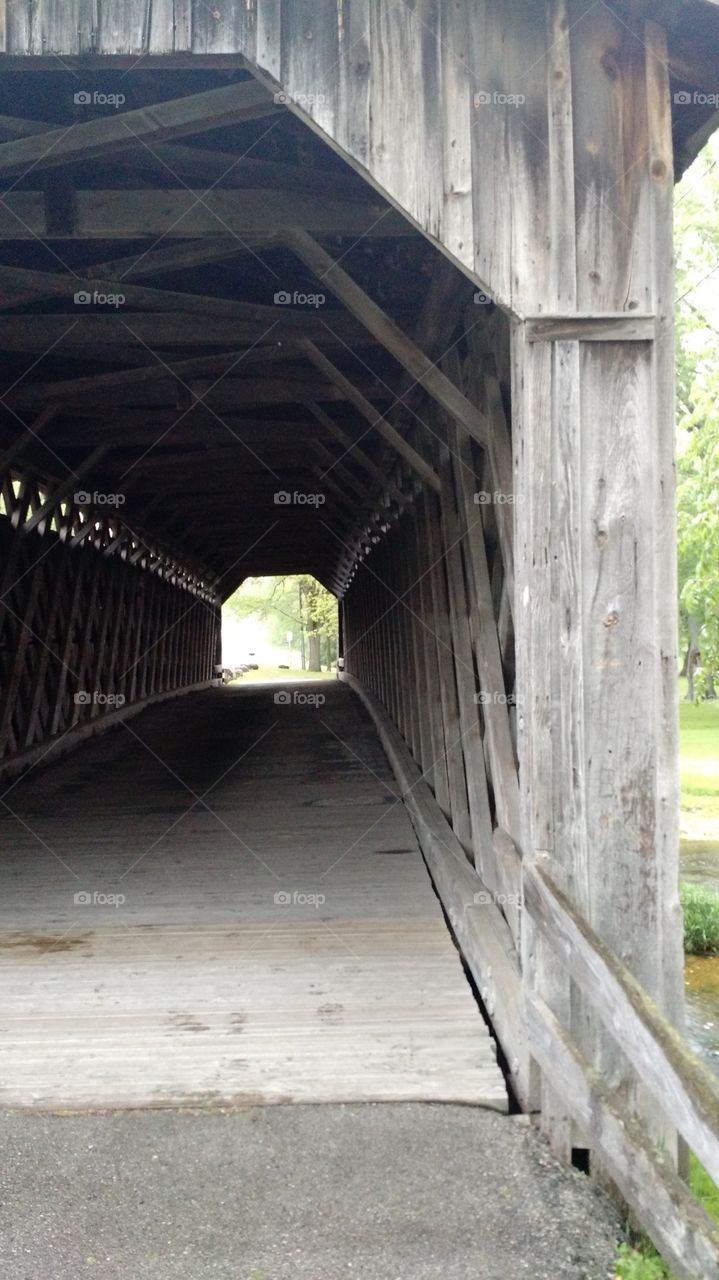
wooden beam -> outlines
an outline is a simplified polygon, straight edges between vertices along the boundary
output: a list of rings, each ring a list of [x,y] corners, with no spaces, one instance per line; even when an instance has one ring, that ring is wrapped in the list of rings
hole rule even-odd
[[[338,457],[322,442],[315,437],[311,441],[311,447],[318,458],[320,465],[317,469],[316,473],[321,481],[328,480],[332,477],[343,482],[346,487],[343,492],[346,497],[353,492],[362,503],[376,505],[379,500],[376,489],[367,487],[366,483],[351,470],[342,459]]]
[[[77,274],[99,280],[122,280],[123,284],[133,278],[142,278],[164,273],[184,270],[272,247],[277,239],[272,233],[247,236],[241,240],[231,235],[212,237],[202,237],[195,241],[184,242],[76,268]]]
[[[431,466],[374,408],[364,396],[346,376],[309,340],[303,340],[300,345],[316,368],[325,375],[334,388],[353,404],[364,418],[386,441],[391,447],[405,459],[422,481],[439,491],[441,486],[439,478]]]
[[[247,326],[242,332],[245,341],[252,342],[262,337],[257,328],[276,326],[280,332],[295,332],[307,336],[308,328],[313,335],[320,336],[327,332],[315,307],[290,307],[279,303],[261,304],[174,290],[135,285],[119,279],[71,276],[16,267],[0,266],[0,307],[14,307],[53,298],[67,302],[73,307],[69,315],[17,316],[0,320],[0,332],[6,335],[14,329],[36,331],[40,340],[52,341],[56,329],[60,332],[74,321],[89,329],[110,329],[125,317],[128,325],[146,326],[157,323],[160,333],[165,320],[149,320],[147,316],[133,317],[124,311],[124,307],[135,307],[141,311],[167,313],[180,326],[180,316],[196,317],[204,315]],[[366,330],[343,312],[332,315],[332,323],[338,335],[350,342],[361,339]],[[121,300],[115,305],[107,304],[104,311],[91,310],[94,294]],[[197,346],[206,332],[204,327],[200,336],[195,328]],[[183,322],[188,328],[192,321],[188,319]]]
[[[44,430],[55,417],[58,411],[56,406],[50,405],[41,411],[31,426],[18,436],[14,442],[0,455],[0,476],[2,476],[14,459],[22,453],[27,446],[37,442]]]
[[[169,310],[163,314],[127,313],[121,309],[107,314],[88,314],[80,307],[77,315],[0,316],[0,351],[46,351],[55,344],[60,344],[64,353],[84,351],[92,358],[91,349],[98,348],[98,359],[104,347],[115,348],[118,343],[130,348],[133,343],[159,350],[175,348],[221,347],[239,356],[243,347],[254,346],[267,357],[267,348],[277,352],[276,359],[300,358],[297,353],[283,348],[278,351],[280,341],[289,342],[298,337],[321,338],[321,324],[314,315],[304,315],[273,313],[270,321],[229,320],[208,315],[201,318],[202,307],[195,316]],[[339,328],[345,328],[340,317]]]
[[[241,405],[256,409],[264,405],[302,404],[308,399],[323,401],[341,401],[347,398],[345,391],[319,380],[305,377],[233,378],[229,376],[215,383],[199,379],[191,384],[190,397],[195,394],[208,411],[227,408],[236,411]],[[164,409],[177,407],[177,383],[168,370],[167,385],[161,383],[135,387],[131,384],[101,386],[94,391],[96,405],[135,405],[150,408],[156,405]],[[43,383],[25,383],[13,390],[13,395],[21,404],[46,404],[49,399],[61,401],[68,407],[76,400],[80,407],[87,406],[85,389],[77,391],[73,382],[68,388],[63,382]],[[378,399],[383,398],[375,387],[365,386],[365,394]],[[193,407],[191,398],[178,408],[177,417],[187,408]],[[0,391],[0,396],[9,394],[6,388]]]
[[[254,156],[238,156],[225,152],[178,144],[162,144],[150,152],[142,147],[135,149],[124,158],[126,165],[184,176],[192,181],[198,180],[235,188],[260,187],[348,199],[367,199],[372,192],[359,176],[311,166],[301,166],[254,158]]]
[[[140,239],[151,237],[195,238],[199,236],[226,237],[228,232],[241,238],[271,235],[293,221],[319,234],[377,238],[417,235],[413,227],[398,214],[386,213],[382,205],[365,201],[320,200],[312,195],[257,188],[236,191],[217,188],[196,194],[189,190],[135,189],[77,190],[74,195],[74,227],[53,229],[48,221],[44,192],[13,190],[5,195],[0,210],[0,239],[34,241],[39,237],[68,241]]]
[[[551,341],[651,341],[655,338],[656,320],[654,315],[631,312],[617,312],[619,313],[595,314],[540,315],[527,317],[525,321],[528,342]]]
[[[476,483],[468,434],[455,424],[448,424],[448,442],[451,454],[448,471],[453,478],[467,572],[467,602],[469,623],[481,693],[480,698],[485,729],[485,746],[489,760],[497,820],[517,844],[521,839],[519,795],[517,769],[511,738],[508,706],[493,604],[480,507],[474,501]],[[504,887],[491,882],[487,869],[493,861],[486,850],[481,872],[491,889]]]
[[[356,174],[283,163],[201,147],[170,143],[160,143],[150,149],[146,146],[133,144],[131,150],[118,160],[122,167],[168,173],[206,181],[213,184],[225,181],[233,187],[271,187],[293,191],[304,191],[324,196],[331,194],[353,199],[367,194],[367,187]],[[0,115],[0,140],[5,141],[58,131],[59,124]],[[108,163],[116,165],[118,161],[113,153]]]
[[[113,456],[122,456],[122,450],[149,443],[165,432],[160,448],[172,448],[179,446],[197,447],[226,443],[235,435],[252,444],[277,443],[301,446],[304,441],[318,433],[316,421],[267,420],[224,412],[220,420],[199,403],[178,421],[178,411],[170,409],[149,409],[145,415],[132,410],[114,409],[99,410],[92,406],[72,408],[67,418],[59,417],[54,424],[50,438],[54,446],[77,444],[81,446],[94,441],[121,441]],[[8,428],[12,428],[14,419],[8,421]],[[351,444],[351,437],[344,437]]]
[[[341,445],[354,461],[379,483],[386,494],[403,507],[409,505],[411,501],[388,477],[386,473],[371,460],[356,441],[338,425],[332,417],[316,403],[308,400],[307,408],[312,412],[319,423],[323,425],[328,433]]]
[[[285,237],[287,244],[316,276],[320,282],[328,287],[421,386],[476,439],[484,446],[487,441],[487,424],[480,410],[467,399],[458,388],[366,293],[351,278],[307,231],[295,226]]]
[[[82,123],[58,127],[45,132],[0,144],[0,175],[6,178],[56,168],[73,161],[94,159],[123,151],[139,143],[151,146],[171,138],[186,137],[210,130],[228,127],[275,112],[277,108],[267,90],[253,78],[235,84],[125,112],[118,112]]]
[[[251,352],[229,350],[217,355],[198,357],[182,360],[170,359],[95,375],[90,375],[70,379],[54,385],[61,389],[64,396],[86,394],[91,395],[98,391],[126,386],[134,389],[146,385],[166,381],[173,376],[182,381],[203,377],[216,373],[221,375],[233,367],[235,372],[257,363],[269,364],[274,362],[276,353],[279,360],[291,359],[287,347],[277,348],[258,347]],[[78,417],[95,417],[96,410],[91,402],[84,411],[78,408]],[[125,416],[126,425],[134,425],[137,421],[137,414],[131,418]],[[111,415],[102,413],[102,426],[107,426]],[[168,426],[179,417],[175,412],[167,421]],[[149,350],[145,355],[145,359],[151,359]],[[201,409],[201,401],[196,407]]]

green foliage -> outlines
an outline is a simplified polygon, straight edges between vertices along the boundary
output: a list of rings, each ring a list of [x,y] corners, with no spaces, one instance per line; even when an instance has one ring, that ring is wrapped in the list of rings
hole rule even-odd
[[[292,632],[294,645],[299,646],[302,636],[323,640],[325,653],[334,656],[337,631],[337,600],[310,574],[278,577],[248,578],[226,603],[225,607],[231,615],[241,621],[252,616],[267,624],[269,642],[275,645],[284,645],[288,632]]]
[[[680,898],[684,916],[684,949],[687,954],[699,955],[719,953],[719,894],[707,886],[697,884],[683,883],[680,888]]]
[[[719,1221],[719,1190],[701,1163],[692,1156],[691,1185],[693,1190],[710,1216]]]
[[[697,628],[701,665],[695,684],[695,697],[705,697],[713,691],[714,681],[719,679],[719,364],[716,357],[717,344],[716,289],[710,294],[708,281],[716,278],[719,232],[716,210],[719,205],[719,139],[713,138],[678,185],[675,209],[677,308],[676,314],[679,505],[679,567],[680,613],[684,630],[688,635],[691,618]]]
[[[646,1236],[642,1236],[630,1244],[624,1242],[619,1248],[619,1255],[615,1271],[616,1280],[673,1280],[673,1273],[662,1259]],[[690,1159],[690,1187],[709,1215],[719,1220],[719,1190],[698,1160],[692,1155]]]
[[[641,1242],[637,1247],[624,1243],[619,1246],[619,1259],[616,1265],[616,1273],[617,1280],[669,1280],[671,1273],[649,1242]]]

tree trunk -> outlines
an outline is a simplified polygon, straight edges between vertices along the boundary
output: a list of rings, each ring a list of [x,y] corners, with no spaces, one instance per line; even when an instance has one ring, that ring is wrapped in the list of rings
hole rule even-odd
[[[310,632],[308,639],[309,643],[309,652],[308,669],[311,671],[321,671],[320,646],[320,635],[316,632]]]
[[[700,625],[698,619],[693,615],[689,615],[688,620],[689,641],[685,664],[687,680],[687,689],[686,700],[694,701],[694,675],[700,660],[699,639]]]

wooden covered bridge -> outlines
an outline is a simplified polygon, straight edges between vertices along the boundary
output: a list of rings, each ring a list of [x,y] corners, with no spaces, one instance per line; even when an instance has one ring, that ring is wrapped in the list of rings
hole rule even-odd
[[[1,1102],[14,1107],[63,1107],[219,1100],[442,1098],[535,1112],[555,1149],[614,1183],[682,1277],[719,1276],[716,1237],[679,1178],[686,1143],[719,1178],[718,1089],[682,1043],[682,928],[678,898],[677,687],[673,458],[672,185],[719,121],[719,8],[714,0],[242,0],[0,0],[0,347],[4,352],[0,406],[0,826],[4,874]],[[312,573],[339,598],[345,681],[278,704],[271,689],[218,690],[220,605],[249,574]]]

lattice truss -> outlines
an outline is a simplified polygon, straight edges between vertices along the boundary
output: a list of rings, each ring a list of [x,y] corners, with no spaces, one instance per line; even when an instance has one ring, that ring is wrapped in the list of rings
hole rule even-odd
[[[472,329],[471,316],[465,318],[468,337],[464,359],[454,351],[441,364],[480,409],[484,422],[485,446],[428,398],[419,408],[416,430],[431,453],[440,488],[425,487],[369,557],[357,562],[343,603],[346,668],[379,698],[400,731],[465,850],[489,890],[503,891],[503,851],[514,862],[513,844],[520,841],[519,793],[516,750],[517,716],[522,694],[516,690],[513,619],[513,485],[508,400],[508,371],[497,367],[509,361],[502,331],[495,325],[498,356],[492,351],[490,335]],[[519,936],[518,906],[509,901],[504,908],[515,937]]]
[[[157,543],[126,525],[118,515],[83,504],[50,479],[10,468],[3,474],[0,496],[0,758],[20,756],[39,744],[127,705],[213,678],[219,610],[211,576],[188,566]]]

